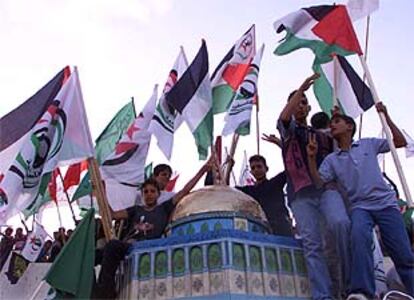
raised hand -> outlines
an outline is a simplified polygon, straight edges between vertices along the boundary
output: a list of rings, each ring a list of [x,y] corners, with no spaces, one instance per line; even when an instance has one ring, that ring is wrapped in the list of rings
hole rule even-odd
[[[303,92],[309,89],[309,88],[315,81],[317,79],[321,76],[320,75],[319,73],[314,73],[313,75],[307,78],[306,79],[302,84],[299,89],[299,91]]]
[[[375,104],[377,110],[380,114],[382,112],[386,117],[388,114],[386,106],[381,102],[379,102]]]
[[[280,148],[282,144],[281,139],[276,136],[277,135],[272,134],[266,135],[268,134],[262,134],[262,135],[261,139],[268,142],[278,145]]]
[[[308,143],[306,148],[308,157],[313,158],[315,158],[318,150],[318,146],[316,140],[316,135],[313,133],[309,133],[308,138]]]

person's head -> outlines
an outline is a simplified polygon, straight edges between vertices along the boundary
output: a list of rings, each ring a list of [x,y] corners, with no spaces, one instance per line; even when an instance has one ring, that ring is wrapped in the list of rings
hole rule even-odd
[[[19,236],[19,237],[23,235],[23,228],[20,227],[16,229],[15,236]]]
[[[265,179],[268,168],[266,161],[264,157],[260,155],[254,155],[249,158],[249,162],[250,168],[252,174],[256,180],[257,181],[261,181]]]
[[[356,131],[356,124],[352,117],[347,116],[345,115],[339,114],[333,116],[330,123],[330,127],[332,136],[336,139],[349,135],[351,139],[354,135]]]
[[[298,106],[295,107],[294,117],[297,122],[306,122],[306,119],[311,109],[311,107],[308,102],[308,100],[305,94],[303,93],[302,92],[301,99]],[[296,89],[289,94],[288,101],[288,103],[297,91]]]
[[[13,232],[13,228],[9,227],[5,230],[5,235],[9,237],[11,236]]]
[[[327,113],[323,112],[317,112],[312,116],[310,121],[313,128],[318,130],[321,129],[325,129],[329,128],[330,123],[330,119]]]
[[[160,190],[164,190],[171,177],[172,173],[172,170],[170,166],[166,164],[157,164],[159,165],[155,166],[153,173],[153,177],[157,182]]]
[[[52,241],[51,240],[47,240],[44,245],[43,247],[45,251],[46,249],[46,251],[50,249],[52,245]]]
[[[157,203],[158,198],[160,194],[160,188],[158,183],[157,180],[156,180],[152,178],[148,178],[143,184],[141,188],[141,190],[143,201],[146,206],[151,207],[155,206]]]
[[[68,238],[73,234],[73,230],[72,229],[68,229],[70,230],[67,230],[66,234]]]
[[[54,233],[53,231],[53,236],[55,241],[59,239],[60,235],[61,234],[57,231],[55,231]]]

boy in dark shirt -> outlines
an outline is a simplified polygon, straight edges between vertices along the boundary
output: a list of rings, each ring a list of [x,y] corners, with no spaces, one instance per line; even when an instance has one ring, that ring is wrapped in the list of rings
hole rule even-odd
[[[112,212],[112,219],[131,219],[131,229],[125,238],[126,241],[112,240],[107,243],[104,248],[101,265],[101,269],[96,287],[94,289],[94,298],[101,299],[111,299],[116,297],[115,282],[115,275],[119,264],[124,257],[132,243],[137,240],[154,239],[161,237],[168,222],[170,214],[178,202],[192,190],[199,180],[210,167],[212,158],[210,159],[184,187],[184,188],[170,199],[157,206],[157,201],[160,195],[160,188],[157,181],[152,178],[145,181],[141,189],[144,202],[144,206],[135,206],[125,210]]]
[[[236,186],[236,188],[242,191],[255,199],[261,206],[265,213],[273,233],[274,235],[293,236],[288,211],[285,204],[283,188],[286,183],[286,177],[285,172],[281,172],[269,180],[266,176],[268,169],[265,158],[259,155],[255,155],[249,158],[249,162],[252,175],[255,177],[256,181],[254,185],[250,186]]]

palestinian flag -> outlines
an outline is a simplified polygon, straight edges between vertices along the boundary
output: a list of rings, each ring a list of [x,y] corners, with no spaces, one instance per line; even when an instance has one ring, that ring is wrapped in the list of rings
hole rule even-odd
[[[87,121],[77,71],[70,73],[70,69],[66,68],[41,90],[19,107],[4,117],[0,119],[0,130],[8,134],[2,134],[0,158],[2,165],[0,172],[5,175],[0,184],[0,224],[25,209],[29,209],[44,197],[53,171],[56,167],[78,162],[94,155],[94,151]],[[39,111],[39,106],[43,106],[43,111]],[[14,160],[10,160],[10,156],[14,156]],[[30,127],[24,124],[30,124]]]
[[[174,133],[182,123],[182,119],[177,110],[167,103],[165,96],[182,76],[184,72],[188,67],[188,63],[183,48],[181,48],[180,52],[175,62],[173,67],[170,71],[169,75],[164,87],[163,93],[159,100],[153,117],[150,123],[149,130],[155,137],[157,140],[157,145],[169,161],[171,158],[173,145]]]
[[[301,48],[308,48],[312,50],[316,56],[315,63],[324,63],[332,60],[332,54],[336,54],[344,56],[357,53],[361,55],[362,51],[352,25],[347,8],[343,5],[322,5],[301,9],[286,16],[274,23],[274,27],[277,33],[281,33],[282,31],[286,31],[286,36],[274,52],[277,55],[284,55]]]
[[[248,70],[247,74],[238,90],[225,118],[225,125],[223,129],[222,135],[225,136],[236,132],[241,135],[248,135],[250,132],[250,126],[251,114],[257,93],[257,87],[260,64],[265,46],[263,44],[259,51],[255,56]]]
[[[102,175],[104,179],[110,178],[114,179],[120,183],[126,185],[137,186],[144,181],[144,177],[145,161],[148,151],[151,135],[148,131],[149,124],[154,114],[157,97],[157,84],[154,88],[153,93],[151,97],[145,106],[142,111],[130,126],[116,145],[114,150],[102,164],[101,169]]]
[[[235,93],[239,87],[247,73],[250,64],[256,53],[255,30],[255,25],[252,25],[250,29],[240,38],[225,56],[213,73],[211,80],[213,99],[213,113],[216,114],[227,111],[234,97]]]
[[[207,159],[208,149],[212,144],[213,140],[213,124],[212,101],[211,86],[208,71],[208,54],[206,44],[202,39],[202,46],[191,64],[180,79],[166,95],[167,103],[174,107],[183,117],[190,129],[195,139],[200,159]]]
[[[355,118],[374,105],[374,100],[369,88],[358,75],[346,59],[346,58],[338,55],[336,66],[334,60],[324,64],[315,64],[313,67],[314,71],[319,73],[321,76],[315,82],[313,86],[314,92],[320,106],[323,111],[330,115],[333,107],[333,91],[335,86],[336,97],[341,108],[345,114]]]

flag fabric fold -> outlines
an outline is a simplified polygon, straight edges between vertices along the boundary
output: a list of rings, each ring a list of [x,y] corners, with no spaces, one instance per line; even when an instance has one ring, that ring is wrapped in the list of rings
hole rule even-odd
[[[184,72],[188,67],[188,63],[183,48],[181,48],[180,52],[170,72],[162,93],[157,105],[148,130],[154,135],[157,140],[157,145],[169,161],[171,159],[174,137],[174,133],[182,123],[182,119],[177,110],[167,103],[165,96],[182,76]]]
[[[138,116],[123,135],[116,145],[114,150],[102,164],[100,168],[103,179],[113,179],[121,184],[138,187],[144,180],[145,161],[146,159],[149,147],[151,135],[148,131],[149,124],[154,114],[156,103],[158,86],[155,84],[152,95],[146,105]]]
[[[212,101],[212,97],[210,80],[208,72],[208,54],[205,41],[203,39],[202,45],[196,56],[186,71],[178,81],[166,95],[167,103],[174,107],[182,116],[191,130],[196,143],[200,159],[206,159],[208,154],[208,148],[212,145],[213,137],[213,124]]]
[[[286,30],[286,35],[279,46],[273,51],[277,55],[284,55],[301,48],[309,48],[315,53],[315,63],[325,63],[332,60],[332,54],[336,54],[344,56],[354,54],[362,55],[362,51],[352,25],[347,9],[344,5],[322,5],[312,7],[304,8],[289,14],[274,23],[274,28],[278,34]]]
[[[378,9],[379,7],[379,0],[349,0],[346,6],[349,15],[353,22],[354,21],[355,21],[368,16]]]
[[[250,132],[250,128],[251,114],[255,100],[254,100],[257,96],[257,91],[258,77],[260,68],[260,64],[263,54],[264,46],[263,44],[259,51],[255,56],[249,67],[248,72],[238,90],[225,118],[225,125],[223,129],[222,135],[226,136],[232,133],[237,133],[241,135],[248,135]]]
[[[96,158],[98,163],[102,163],[109,154],[112,153],[114,148],[116,144],[122,136],[126,129],[129,127],[136,117],[136,114],[133,100],[122,107],[111,120],[109,123],[96,140],[95,143]]]
[[[223,113],[227,111],[234,97],[235,93],[239,87],[248,71],[249,66],[256,53],[255,25],[252,25],[234,45],[219,64],[211,76],[211,80],[213,103],[213,114]]]
[[[53,171],[56,167],[78,162],[94,155],[94,151],[79,83],[76,67],[73,73],[64,70],[60,88],[42,114],[28,131],[24,134],[25,138],[20,147],[14,154],[15,158],[8,167],[0,184],[0,220],[4,221],[24,210],[28,210],[44,197]],[[27,112],[23,111],[14,111],[17,120],[21,120]],[[0,152],[0,161],[3,157],[3,152]],[[37,105],[32,101],[30,105]]]
[[[330,115],[333,107],[333,91],[335,86],[336,97],[341,108],[345,114],[355,118],[370,108],[374,105],[374,100],[371,92],[369,88],[358,75],[346,58],[338,55],[336,65],[334,60],[324,64],[314,64],[313,70],[321,75],[315,82],[313,86],[314,92],[320,106],[323,111]]]
[[[89,299],[91,294],[92,285],[94,277],[95,243],[95,226],[94,209],[90,209],[81,222],[76,228],[72,235],[70,240],[66,243],[50,268],[44,279],[48,284],[56,290],[58,295],[64,293],[68,294],[77,299]]]

